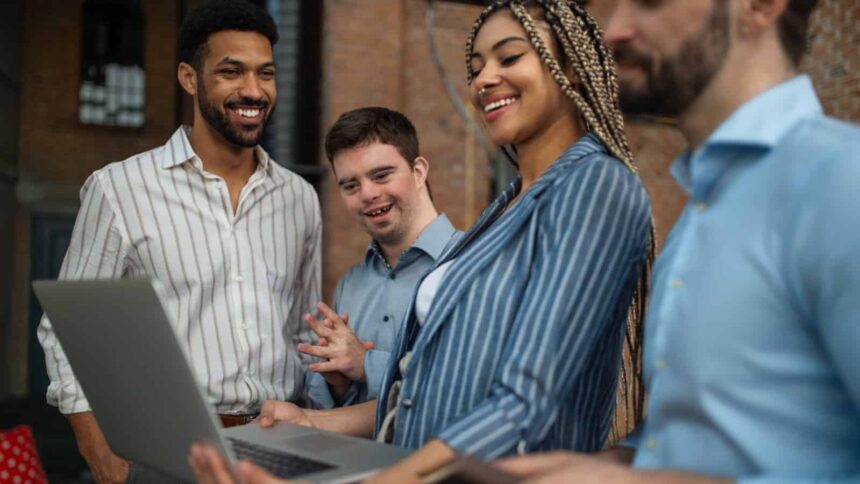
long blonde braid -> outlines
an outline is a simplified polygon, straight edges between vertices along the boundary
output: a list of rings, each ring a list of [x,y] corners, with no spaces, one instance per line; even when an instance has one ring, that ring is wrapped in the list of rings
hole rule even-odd
[[[609,152],[633,172],[638,173],[624,132],[624,119],[618,104],[618,83],[614,60],[610,52],[601,41],[602,33],[596,22],[577,2],[566,0],[496,0],[482,12],[473,26],[467,41],[466,52],[468,82],[471,83],[471,61],[475,37],[487,18],[501,8],[508,7],[523,27],[531,43],[555,80],[574,105],[584,120],[586,129],[599,138]],[[642,384],[641,349],[643,327],[651,269],[656,250],[654,225],[652,219],[646,256],[628,313],[628,321],[616,403],[616,412],[610,432],[610,442],[618,442],[642,419],[644,402],[644,389]],[[555,35],[566,65],[573,73],[575,81],[570,80],[551,51],[542,40],[529,11],[540,9]]]

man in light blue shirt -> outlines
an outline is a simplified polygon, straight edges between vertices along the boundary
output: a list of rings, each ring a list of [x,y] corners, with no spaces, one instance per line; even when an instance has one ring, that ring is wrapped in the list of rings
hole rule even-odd
[[[372,238],[363,262],[350,268],[340,281],[336,289],[333,310],[321,304],[320,309],[325,319],[322,323],[310,316],[306,318],[322,340],[318,345],[300,345],[299,350],[325,360],[310,366],[307,380],[308,394],[314,406],[325,408],[355,404],[376,398],[402,320],[419,278],[430,268],[457,232],[444,214],[437,214],[426,181],[430,164],[419,153],[418,139],[413,124],[399,112],[373,107],[354,110],[341,115],[326,135],[325,147],[345,206]],[[349,315],[347,323],[339,314]]]
[[[667,0],[655,3],[621,0],[606,26],[605,38],[618,58],[623,107],[629,111],[676,117],[691,147],[674,162],[672,172],[691,198],[665,243],[654,269],[652,297],[646,326],[644,360],[648,404],[646,418],[624,447],[602,453],[598,458],[564,454],[527,457],[506,463],[508,470],[550,481],[572,479],[578,482],[720,482],[731,480],[760,483],[824,482],[860,482],[860,128],[824,116],[809,78],[796,73],[814,0]]]

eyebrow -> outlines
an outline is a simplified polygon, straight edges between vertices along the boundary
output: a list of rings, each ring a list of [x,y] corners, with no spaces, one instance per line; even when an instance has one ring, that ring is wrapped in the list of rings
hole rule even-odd
[[[244,66],[245,63],[237,59],[232,58],[227,56],[217,63],[218,66],[227,65],[240,66]],[[268,61],[257,68],[264,68],[275,67],[275,63],[272,61]]]
[[[494,52],[506,44],[515,41],[529,42],[526,38],[519,36],[511,36],[502,39],[493,44],[490,50]],[[473,53],[470,58],[481,57],[481,54]]]

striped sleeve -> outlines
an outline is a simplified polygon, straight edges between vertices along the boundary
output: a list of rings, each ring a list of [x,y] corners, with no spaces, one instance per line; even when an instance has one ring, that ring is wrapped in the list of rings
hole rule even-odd
[[[99,182],[98,171],[87,180],[81,191],[81,207],[77,216],[67,253],[61,267],[59,279],[67,279],[120,278],[124,270],[127,252],[127,245],[121,231],[118,217]],[[50,381],[46,396],[48,403],[58,407],[61,413],[66,414],[89,411],[90,407],[75,377],[47,316],[43,315],[36,334],[45,352],[47,370]]]
[[[520,447],[530,448],[546,436],[555,419],[559,405],[578,379],[593,373],[593,347],[611,331],[618,330],[619,311],[624,311],[646,247],[650,209],[648,198],[637,177],[616,161],[603,155],[596,159],[583,160],[542,196],[540,211],[540,232],[535,263],[511,332],[503,349],[503,359],[485,399],[439,433],[438,437],[456,450],[489,458],[511,453]],[[599,402],[585,402],[582,409],[593,409]],[[475,324],[492,324],[485,320]]]
[[[322,240],[322,225],[320,205],[315,191],[306,183],[302,181],[303,191],[301,203],[304,209],[304,214],[308,229],[304,240],[301,267],[296,278],[296,313],[287,324],[293,326],[291,333],[293,346],[302,343],[313,344],[312,332],[304,321],[303,315],[307,312],[316,313],[316,305],[321,299],[321,262]],[[298,353],[304,366],[311,363],[314,358],[302,353]]]

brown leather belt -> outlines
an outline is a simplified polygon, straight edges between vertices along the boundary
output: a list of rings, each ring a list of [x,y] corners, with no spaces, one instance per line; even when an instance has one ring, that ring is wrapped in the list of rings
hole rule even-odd
[[[226,428],[244,425],[252,421],[258,415],[232,415],[220,414],[218,416],[221,421],[223,427]]]

